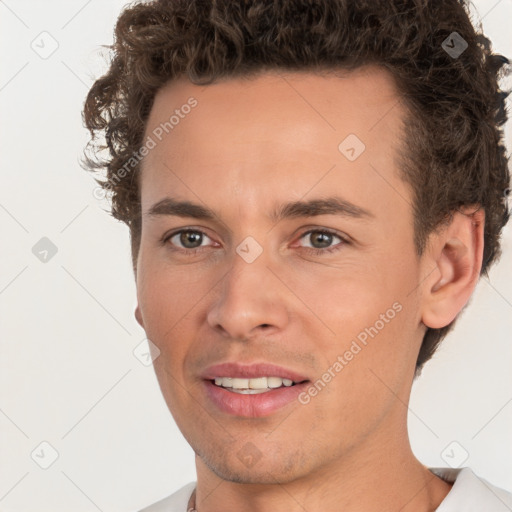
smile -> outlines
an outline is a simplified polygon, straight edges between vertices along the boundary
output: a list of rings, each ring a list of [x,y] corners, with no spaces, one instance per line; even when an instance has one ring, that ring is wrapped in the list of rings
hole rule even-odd
[[[235,393],[244,394],[257,394],[269,392],[269,391],[283,387],[289,387],[297,384],[290,379],[272,376],[268,377],[264,376],[249,379],[245,378],[223,377],[216,377],[213,381],[215,385],[226,389]]]
[[[200,376],[203,381],[203,387],[208,406],[213,408],[211,412],[226,414],[230,416],[252,418],[270,416],[285,408],[300,404],[297,396],[306,389],[310,382],[310,378],[291,369],[269,363],[260,362],[251,364],[244,364],[237,362],[227,362],[211,366],[203,371]]]

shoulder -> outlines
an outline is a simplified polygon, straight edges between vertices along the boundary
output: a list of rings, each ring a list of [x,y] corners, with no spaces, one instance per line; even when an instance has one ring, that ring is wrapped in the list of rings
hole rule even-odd
[[[171,495],[139,511],[140,512],[186,512],[187,510],[188,502],[196,484],[195,482],[191,482],[186,485]]]
[[[512,494],[491,484],[482,478],[478,477],[469,467],[460,469],[434,468],[430,468],[430,471],[446,481],[453,484],[452,488],[435,512],[480,512],[484,510],[487,512],[510,512],[512,509]]]

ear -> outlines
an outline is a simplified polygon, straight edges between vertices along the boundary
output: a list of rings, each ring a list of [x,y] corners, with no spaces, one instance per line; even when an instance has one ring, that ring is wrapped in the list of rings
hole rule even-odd
[[[143,319],[142,316],[139,305],[137,303],[134,314],[136,319],[140,326],[144,329]]]
[[[465,208],[455,212],[449,224],[430,235],[428,246],[424,255],[425,270],[428,275],[422,286],[423,295],[422,320],[427,327],[436,328],[444,327],[453,321],[468,301],[479,279],[483,255],[483,241],[485,221],[485,215],[483,209]]]

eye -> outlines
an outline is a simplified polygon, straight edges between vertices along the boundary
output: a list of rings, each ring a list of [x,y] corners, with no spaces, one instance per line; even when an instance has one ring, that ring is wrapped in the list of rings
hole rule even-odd
[[[309,246],[300,245],[306,249],[313,251],[315,254],[330,253],[341,249],[341,247],[349,242],[341,236],[330,231],[322,229],[314,229],[302,234],[300,240],[307,240],[311,241]],[[338,240],[337,244],[333,246],[331,245]]]
[[[186,229],[182,229],[164,237],[162,241],[164,244],[169,242],[179,250],[192,251],[204,246],[203,242],[208,241],[206,240],[213,241],[203,232],[198,230]]]

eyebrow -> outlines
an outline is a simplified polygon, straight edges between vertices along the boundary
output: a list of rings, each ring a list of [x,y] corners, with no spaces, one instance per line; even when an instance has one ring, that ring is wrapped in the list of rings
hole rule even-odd
[[[373,218],[374,216],[371,212],[365,209],[339,197],[334,196],[321,199],[314,199],[306,201],[295,201],[282,204],[275,208],[269,215],[270,220],[276,223],[284,219],[288,219],[304,217],[310,217],[324,215],[336,215],[358,219]],[[187,201],[181,201],[167,197],[155,203],[144,215],[151,217],[168,216],[189,217],[202,220],[215,220],[217,216],[214,211],[205,206]]]

